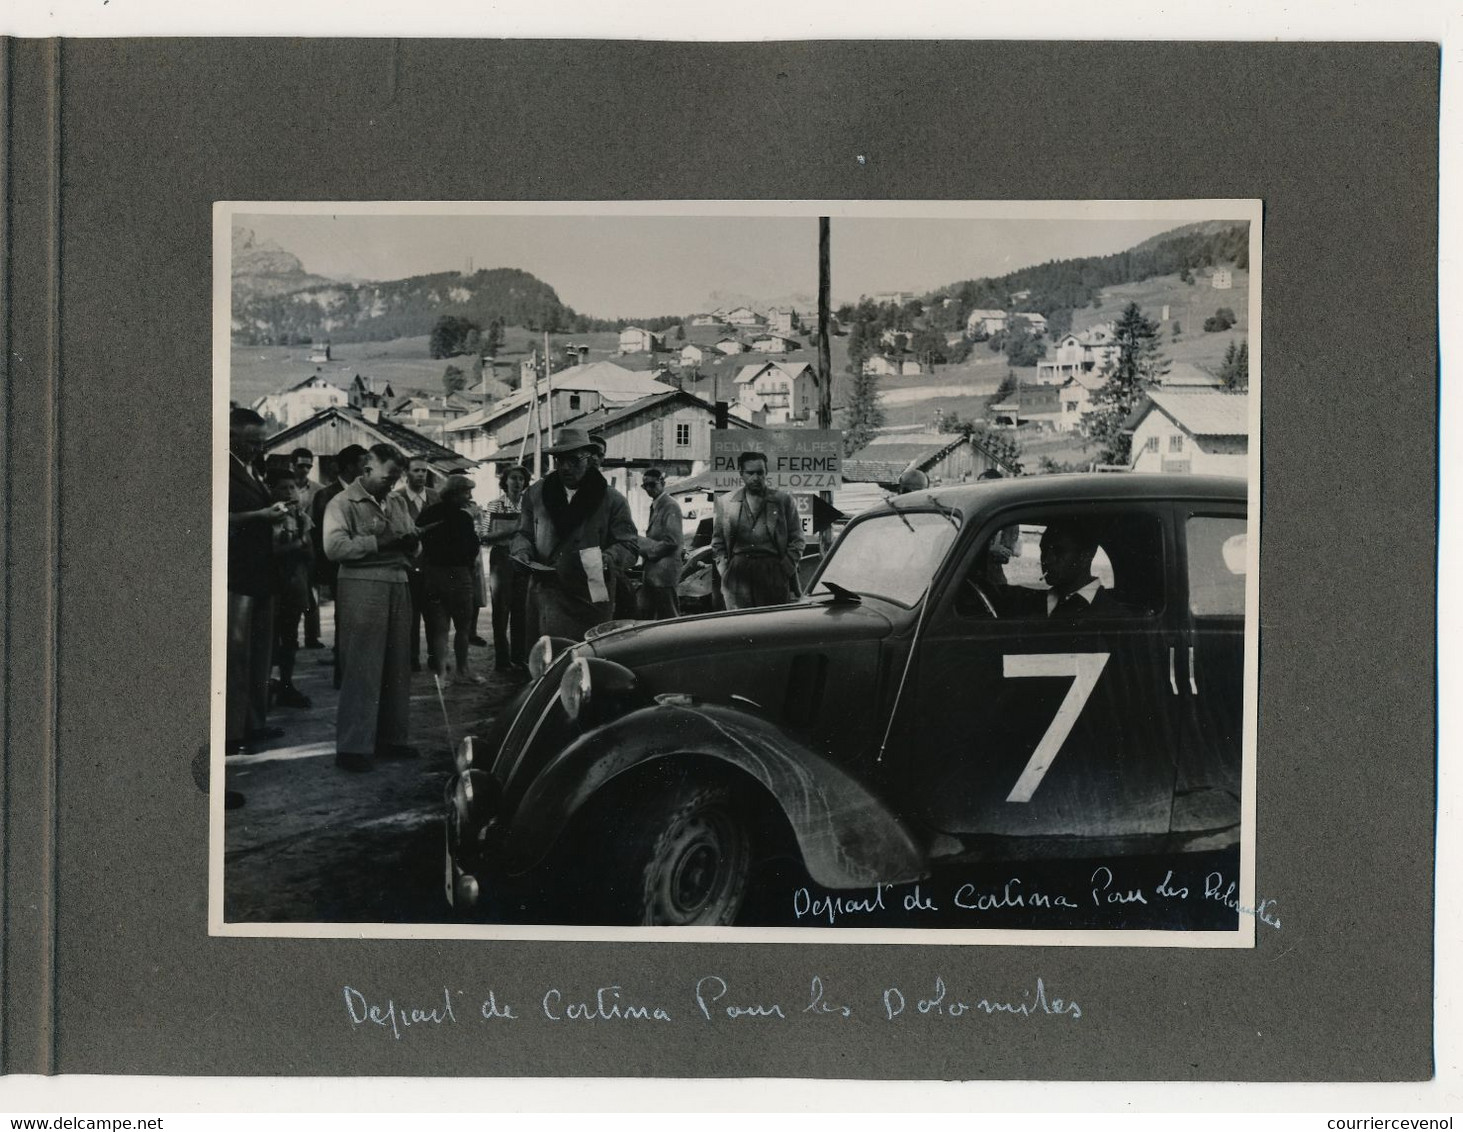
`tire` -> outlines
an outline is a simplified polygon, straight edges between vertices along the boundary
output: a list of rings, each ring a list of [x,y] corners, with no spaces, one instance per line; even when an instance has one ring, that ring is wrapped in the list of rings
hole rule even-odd
[[[664,789],[653,789],[623,814],[604,846],[601,894],[606,898],[605,917],[613,922],[658,926],[725,926],[734,922],[746,896],[752,856],[751,836],[736,791],[724,784],[699,784],[683,781]]]

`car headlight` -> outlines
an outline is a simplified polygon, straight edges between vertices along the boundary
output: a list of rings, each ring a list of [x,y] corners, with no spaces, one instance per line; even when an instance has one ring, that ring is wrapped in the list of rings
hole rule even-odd
[[[570,663],[560,683],[559,694],[562,705],[572,721],[578,721],[591,700],[592,690],[592,678],[587,658],[579,657]]]
[[[574,646],[577,642],[568,638],[544,635],[529,649],[528,666],[532,678],[536,680],[542,677],[565,650]]]
[[[553,646],[551,638],[542,635],[529,649],[527,663],[531,677],[535,680],[541,678],[553,662]]]
[[[575,658],[566,668],[559,687],[560,702],[570,719],[581,726],[591,726],[616,714],[630,702],[637,687],[637,678],[631,670],[617,663],[605,659],[579,656]]]
[[[462,738],[454,753],[454,762],[459,772],[465,772],[472,766],[474,755],[474,742],[472,736]]]

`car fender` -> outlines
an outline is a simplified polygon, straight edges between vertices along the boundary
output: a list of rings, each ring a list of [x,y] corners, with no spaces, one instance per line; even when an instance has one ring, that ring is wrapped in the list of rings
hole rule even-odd
[[[890,808],[838,766],[788,736],[772,722],[724,705],[654,705],[634,711],[579,737],[543,768],[517,805],[503,841],[504,863],[511,874],[527,871],[543,859],[574,815],[604,786],[633,768],[668,757],[700,756],[719,760],[761,784],[773,796],[790,824],[808,872],[816,883],[829,888],[852,888],[916,880],[928,871],[920,844]]]

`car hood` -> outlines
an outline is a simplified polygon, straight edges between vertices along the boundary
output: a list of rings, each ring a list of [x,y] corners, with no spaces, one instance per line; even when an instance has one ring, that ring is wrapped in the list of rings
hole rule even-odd
[[[596,655],[630,667],[643,662],[663,663],[682,657],[703,657],[716,652],[786,649],[802,643],[828,645],[880,639],[892,632],[893,620],[873,604],[843,604],[822,600],[812,603],[723,612],[634,625],[594,639],[586,647]]]

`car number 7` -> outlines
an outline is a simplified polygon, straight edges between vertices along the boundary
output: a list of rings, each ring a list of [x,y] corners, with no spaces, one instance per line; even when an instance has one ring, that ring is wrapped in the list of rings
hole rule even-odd
[[[1007,798],[1007,802],[1029,802],[1075,724],[1111,654],[1110,653],[1053,653],[1004,655],[1003,677],[1073,677],[1073,682],[1046,731]]]

